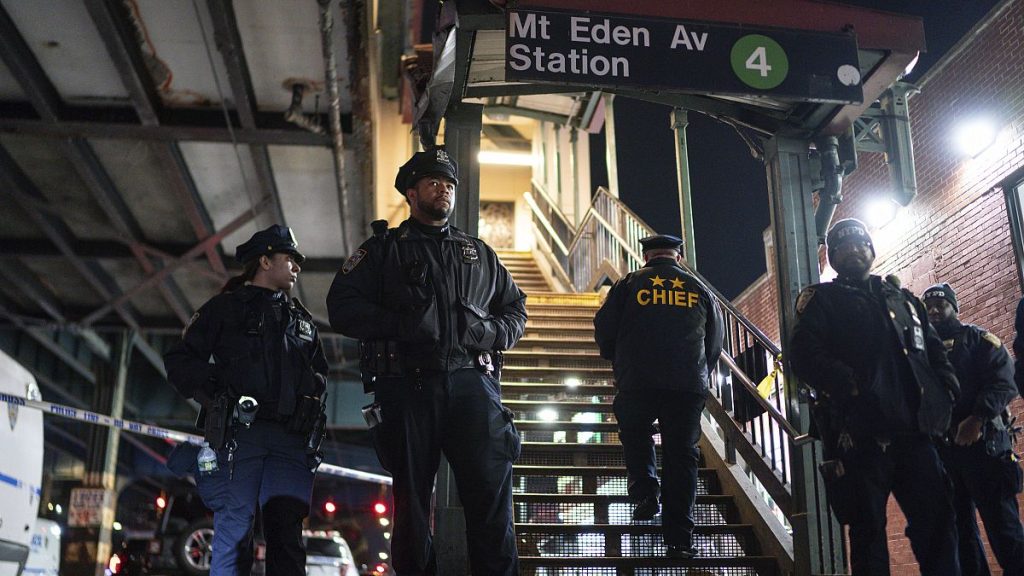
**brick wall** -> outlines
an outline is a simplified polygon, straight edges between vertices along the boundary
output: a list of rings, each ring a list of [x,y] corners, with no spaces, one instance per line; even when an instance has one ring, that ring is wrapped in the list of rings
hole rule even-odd
[[[918,293],[936,281],[949,282],[957,292],[963,321],[980,324],[1008,343],[1013,339],[1013,313],[1021,294],[1003,193],[996,185],[1024,164],[1024,0],[1015,0],[983,29],[968,37],[922,80],[922,92],[909,101],[919,195],[909,207],[901,209],[895,221],[873,232],[877,254],[874,273],[899,275],[904,285]],[[888,185],[888,172],[881,155],[861,153],[859,168],[844,182],[844,200],[835,217],[862,217],[866,208]],[[983,113],[995,116],[1004,128],[998,143],[974,160],[961,157],[952,143],[952,130],[958,121]],[[777,301],[774,276],[769,266],[769,273],[739,296],[734,303],[768,334],[778,339]],[[890,500],[888,533],[894,576],[920,573],[903,532],[906,523],[894,502]],[[1024,403],[1019,398],[1011,407],[1018,417],[1024,420]],[[1023,440],[1016,445],[1017,452],[1024,450]],[[993,573],[1000,573],[992,558]]]

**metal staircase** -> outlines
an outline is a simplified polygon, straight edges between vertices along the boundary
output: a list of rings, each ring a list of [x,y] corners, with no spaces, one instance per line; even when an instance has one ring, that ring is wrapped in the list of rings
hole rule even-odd
[[[741,522],[733,497],[722,493],[717,470],[702,467],[699,477],[694,544],[702,554],[696,559],[666,558],[658,519],[651,522],[631,522],[624,465],[611,403],[615,393],[610,363],[600,358],[593,337],[593,317],[600,303],[596,293],[556,293],[542,291],[525,256],[503,252],[499,255],[528,294],[529,318],[524,336],[515,349],[507,353],[502,379],[503,403],[517,413],[516,424],[523,438],[523,453],[514,467],[514,508],[522,574],[539,576],[566,575],[778,575],[777,558],[763,555],[753,527]]]

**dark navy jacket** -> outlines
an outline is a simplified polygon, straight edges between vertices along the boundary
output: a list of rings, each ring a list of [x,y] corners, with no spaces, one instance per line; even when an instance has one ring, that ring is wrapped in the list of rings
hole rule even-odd
[[[472,365],[479,352],[511,349],[522,335],[526,321],[525,295],[517,286],[492,249],[481,240],[450,226],[432,230],[409,219],[387,233],[387,238],[375,235],[362,244],[336,275],[327,297],[327,307],[333,329],[347,336],[364,340],[393,340],[399,342],[406,370],[450,371]]]
[[[602,357],[612,360],[617,389],[661,389],[689,391],[704,394],[708,390],[709,371],[715,366],[721,353],[724,332],[722,316],[716,300],[703,284],[688,274],[671,258],[653,258],[642,268],[625,276],[615,283],[594,320],[595,336]]]
[[[789,349],[782,351],[796,375],[828,402],[829,422],[816,422],[825,432],[841,432],[884,439],[894,435],[921,432],[940,436],[948,430],[952,406],[959,388],[952,366],[947,359],[942,342],[928,321],[924,305],[912,294],[873,274],[863,286],[851,285],[841,280],[811,286],[802,291],[797,303],[798,319],[790,339]]]
[[[252,396],[260,403],[260,415],[269,415],[274,408],[280,416],[292,415],[298,395],[318,396],[323,393],[323,381],[313,374],[327,375],[328,368],[316,327],[309,312],[296,300],[290,299],[283,293],[248,285],[234,291],[217,295],[199,309],[183,332],[183,338],[166,353],[164,359],[169,381],[183,396],[205,402],[225,390],[233,397],[244,395]]]
[[[977,326],[954,321],[948,325],[937,325],[937,331],[948,351],[948,356],[955,369],[961,388],[961,394],[953,410],[952,431],[968,416],[975,415],[986,423],[1000,415],[1017,394],[1014,378],[1014,369],[1008,352],[997,337]]]

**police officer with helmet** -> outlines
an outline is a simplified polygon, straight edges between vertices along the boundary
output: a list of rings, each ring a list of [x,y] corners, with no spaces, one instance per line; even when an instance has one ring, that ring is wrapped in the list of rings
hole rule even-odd
[[[962,576],[988,576],[990,572],[975,518],[975,509],[982,518],[994,554],[1006,576],[1024,576],[1024,529],[1021,524],[1016,494],[1021,490],[1021,468],[1012,450],[1008,405],[1017,395],[1012,360],[999,338],[978,326],[960,323],[956,293],[948,283],[932,285],[922,294],[929,318],[945,346],[961,386],[961,394],[953,410],[948,443],[940,446],[939,452],[953,483]]]
[[[810,286],[802,291],[796,303],[797,319],[786,354],[794,374],[813,390],[812,415],[824,445],[824,461],[820,466],[830,504],[839,522],[849,525],[850,559],[853,576],[885,576],[890,573],[886,525],[886,505],[891,492],[907,519],[906,533],[924,576],[959,575],[956,533],[949,481],[933,442],[948,430],[953,402],[960,389],[954,371],[920,301],[892,276],[884,278],[869,273],[876,254],[866,226],[856,218],[836,221],[826,236],[827,260],[839,275],[834,281]]]
[[[243,267],[243,273],[230,279],[223,289],[197,311],[183,332],[181,340],[164,357],[169,382],[186,398],[193,398],[202,405],[200,420],[210,452],[204,448],[200,456],[197,485],[204,503],[214,512],[214,534],[211,576],[247,574],[251,566],[251,534],[257,503],[261,509],[266,545],[266,572],[275,575],[302,576],[305,572],[305,553],[301,537],[303,519],[308,516],[315,469],[325,422],[323,399],[328,368],[313,318],[297,299],[289,297],[304,259],[289,228],[274,224],[237,247],[235,258]]]
[[[366,409],[379,459],[394,478],[393,566],[400,576],[436,574],[436,559],[430,531],[430,514],[434,480],[442,451],[450,462],[466,517],[471,573],[492,576],[518,576],[518,557],[512,519],[512,464],[521,449],[511,411],[502,406],[498,378],[500,351],[510,349],[523,334],[526,318],[525,297],[489,246],[448,224],[458,182],[458,167],[442,147],[415,154],[399,171],[394,185],[410,205],[411,217],[392,230],[384,220],[373,223],[375,234],[350,256],[336,276],[326,301],[333,329],[361,340],[363,384],[375,394],[376,403]]]
[[[708,289],[682,268],[681,238],[658,234],[641,240],[646,265],[616,282],[594,319],[595,337],[603,357],[613,362],[617,394],[613,402],[628,475],[628,494],[634,503],[633,520],[652,520],[660,509],[659,494],[663,499],[662,529],[668,557],[693,558],[698,552],[691,541],[695,524],[692,511],[696,495],[699,458],[700,419],[705,403],[710,378],[722,350],[724,327],[719,305]],[[663,451],[663,486],[659,489],[653,433],[655,420],[659,420]]]

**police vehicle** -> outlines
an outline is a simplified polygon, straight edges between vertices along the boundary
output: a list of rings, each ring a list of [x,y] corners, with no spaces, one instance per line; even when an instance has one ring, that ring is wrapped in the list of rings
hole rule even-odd
[[[39,410],[26,408],[21,398],[40,400],[41,396],[34,377],[11,357],[0,351],[0,411],[0,468],[0,576],[19,576],[23,571],[29,556],[37,517],[41,488],[44,442],[43,435],[43,415]]]

